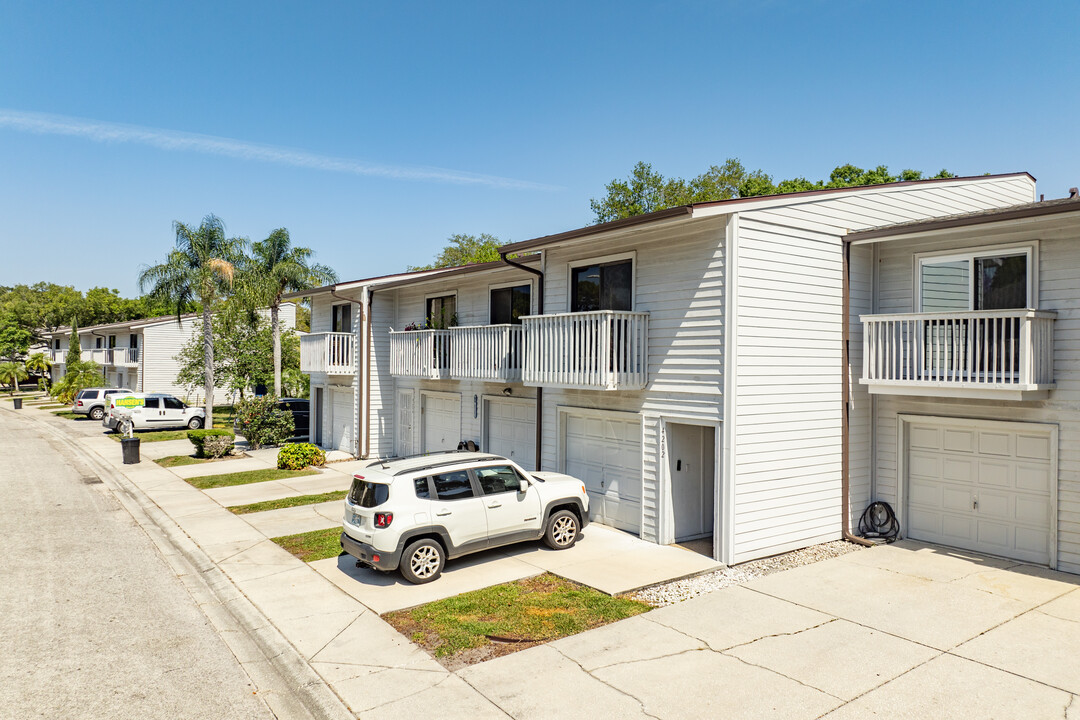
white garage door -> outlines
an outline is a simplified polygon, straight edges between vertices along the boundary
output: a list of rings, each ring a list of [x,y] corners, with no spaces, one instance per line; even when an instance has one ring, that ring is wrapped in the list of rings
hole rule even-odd
[[[351,389],[337,390],[332,389],[330,394],[332,399],[332,434],[331,447],[352,454],[353,450],[352,432],[353,420],[352,416],[353,402],[353,393]]]
[[[1051,530],[1054,520],[1052,489],[1057,477],[1053,461],[1056,432],[1048,426],[987,422],[963,422],[927,419],[908,422],[907,477],[908,537],[1043,564],[1051,562]]]
[[[510,458],[528,470],[535,470],[535,403],[492,399],[486,401],[485,411],[487,428],[485,452],[489,452]]]
[[[605,415],[564,413],[562,442],[565,474],[582,479],[590,496],[590,511],[593,518],[599,522],[635,533],[640,533],[641,499],[641,427],[639,419],[630,419],[622,415]]]
[[[422,401],[423,427],[423,452],[429,452],[455,449],[461,440],[460,419],[460,396],[429,395],[425,394]]]

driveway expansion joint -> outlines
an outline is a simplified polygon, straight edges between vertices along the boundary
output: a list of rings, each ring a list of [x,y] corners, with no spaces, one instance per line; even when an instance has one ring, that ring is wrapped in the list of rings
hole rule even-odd
[[[723,656],[734,659],[750,667],[754,667],[787,679],[799,685],[837,700],[840,703],[828,711],[831,712],[847,703],[848,701],[827,691],[785,674],[773,668],[755,663],[749,661],[736,655],[730,655],[725,652],[711,651]],[[796,634],[794,633],[784,633],[783,635]]]
[[[798,630],[764,635],[751,640],[719,649],[709,646],[714,652],[726,654],[730,651],[738,648],[745,647],[766,639],[798,635],[832,623],[838,621],[840,618],[832,616],[825,620],[815,625]]]
[[[642,713],[643,714],[655,720],[662,720],[660,717],[652,714],[647,711],[644,701],[598,677],[588,670],[577,660],[567,655],[560,649],[549,644],[548,646],[554,650],[560,655],[578,667],[581,671],[601,684],[630,699],[638,704]],[[675,653],[669,656],[674,656],[681,655],[687,652],[696,652],[692,650],[688,650],[679,653]],[[616,663],[611,666],[623,664],[631,664],[630,663]]]

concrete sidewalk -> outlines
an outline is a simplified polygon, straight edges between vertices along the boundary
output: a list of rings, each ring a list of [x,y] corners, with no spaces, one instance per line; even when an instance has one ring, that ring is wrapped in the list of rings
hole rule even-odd
[[[266,539],[263,533],[169,471],[150,464],[121,467],[115,442],[103,437],[84,439],[171,516],[360,717],[681,718],[692,717],[893,718],[1080,718],[1080,577],[1008,561],[908,542],[872,548],[773,575],[451,673],[394,630],[354,596],[358,588],[349,562],[333,560],[309,567]],[[483,563],[524,572],[527,564],[539,571],[540,549],[523,547],[504,556],[516,564]],[[597,557],[569,561],[572,552],[549,553],[562,572],[606,560],[600,550]],[[470,570],[469,560],[447,567],[448,585]],[[580,548],[587,556],[594,529],[615,532],[591,525]],[[379,598],[392,597],[399,587],[377,586]]]

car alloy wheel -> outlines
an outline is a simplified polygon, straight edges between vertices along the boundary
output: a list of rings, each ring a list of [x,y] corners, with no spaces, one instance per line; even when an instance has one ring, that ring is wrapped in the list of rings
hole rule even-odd
[[[412,572],[420,579],[429,579],[439,568],[441,559],[440,554],[433,546],[427,545],[420,548],[412,554],[409,561]]]

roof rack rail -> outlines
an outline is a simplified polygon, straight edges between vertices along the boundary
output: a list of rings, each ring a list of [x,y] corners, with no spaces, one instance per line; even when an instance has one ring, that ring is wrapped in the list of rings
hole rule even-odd
[[[457,464],[459,461],[445,461],[434,463],[427,465],[412,467],[398,471],[393,475],[396,477],[404,474],[434,469],[435,468]],[[474,458],[477,461],[490,461],[507,460],[507,458],[495,455],[486,455],[486,456]]]

